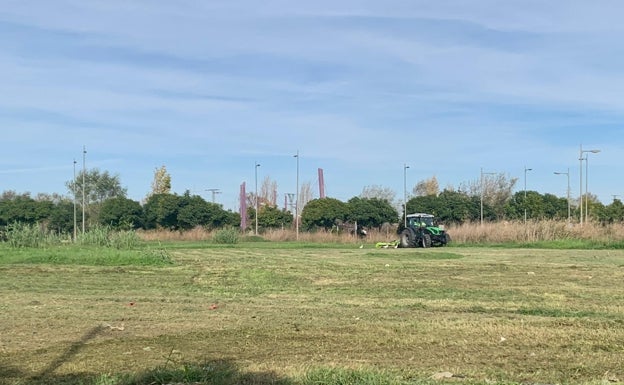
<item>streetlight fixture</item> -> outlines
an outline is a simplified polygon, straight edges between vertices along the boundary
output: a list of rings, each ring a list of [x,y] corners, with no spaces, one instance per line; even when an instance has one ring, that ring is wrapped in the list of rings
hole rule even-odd
[[[406,178],[406,172],[409,167],[407,164],[404,164],[403,171],[404,169],[404,227],[407,227],[407,197]]]
[[[299,151],[298,149],[296,153],[294,156],[296,159],[296,185],[295,208],[295,216],[296,238],[297,242],[299,239],[299,218],[298,220],[299,212],[299,159],[300,159],[299,155]]]
[[[483,172],[483,168],[481,168],[480,175],[480,224],[483,225],[483,206],[484,188],[483,183],[484,179],[484,175],[495,175],[495,173],[491,172]]]
[[[567,177],[567,191],[566,198],[567,196],[568,214],[568,223],[570,223],[571,216],[570,199],[570,176],[569,167],[567,171],[568,172],[554,172],[555,175],[566,175]]]
[[[524,169],[524,220],[525,224],[527,220],[527,174],[528,171],[532,171],[532,169],[525,166]]]
[[[258,198],[257,177],[257,172],[259,166],[261,165],[256,162],[255,163],[255,170],[254,168],[255,174],[255,196],[254,200],[255,210],[255,235],[258,235]]]
[[[583,150],[581,143],[580,148],[579,156],[580,166],[580,211],[580,224],[583,225],[583,164],[583,160],[586,161],[585,194],[588,194],[588,154],[591,153],[597,154],[602,150],[597,149]],[[587,221],[588,209],[588,198],[586,195],[585,200],[585,221]],[[584,158],[583,153],[587,154]]]

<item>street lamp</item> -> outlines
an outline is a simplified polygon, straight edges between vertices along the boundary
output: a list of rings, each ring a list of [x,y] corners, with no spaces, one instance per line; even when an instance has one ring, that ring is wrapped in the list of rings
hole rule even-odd
[[[406,171],[409,167],[408,165],[404,164],[404,211],[404,227],[407,227],[407,197],[406,178]]]
[[[583,170],[583,160],[587,161],[586,162],[586,170],[585,183],[586,185],[585,190],[585,194],[588,194],[588,176],[587,178],[588,170],[588,161],[587,163],[589,153],[593,153],[595,154],[600,152],[601,150],[597,149],[587,150],[583,150],[581,143],[580,148],[579,156],[580,166],[580,206],[579,204],[580,210],[580,224],[583,225],[583,174],[582,176]],[[586,202],[586,206],[585,211],[586,209],[585,219],[587,222],[588,208],[588,196],[585,197]],[[584,152],[588,155],[583,157]]]
[[[566,198],[567,196],[568,214],[568,223],[570,223],[571,216],[570,201],[570,176],[569,167],[567,172],[554,172],[555,175],[566,175],[567,177],[567,191]]]
[[[254,168],[255,174],[255,197],[254,201],[255,209],[255,235],[258,235],[258,198],[257,177],[257,171],[259,166],[261,165],[256,162],[255,163],[255,170]]]
[[[295,218],[296,236],[296,240],[299,240],[299,218],[298,220],[299,212],[299,151],[298,149],[296,153],[294,156],[296,159],[296,185],[295,208]]]
[[[85,232],[85,194],[86,186],[85,182],[86,166],[86,148],[83,144],[83,163],[82,184],[82,233],[84,236]]]
[[[76,181],[76,164],[77,162],[74,158],[73,163],[73,186],[74,184],[73,193],[73,238],[74,242],[76,242],[77,236],[77,220],[76,199],[76,190],[77,186]]]
[[[585,192],[586,196],[585,201],[585,215],[586,221],[587,223],[588,213],[589,200],[588,181],[588,165],[589,153],[598,153],[601,151],[600,150],[596,150],[591,150],[587,151],[588,153],[585,158],[586,171],[585,174]]]
[[[484,175],[495,175],[495,173],[491,172],[483,172],[483,168],[481,168],[480,175],[480,224],[483,225],[483,204],[484,188],[483,183],[484,179]]]
[[[526,224],[527,218],[527,183],[526,185],[527,177],[527,171],[532,171],[532,169],[530,168],[526,168],[526,165],[524,168],[524,221]]]

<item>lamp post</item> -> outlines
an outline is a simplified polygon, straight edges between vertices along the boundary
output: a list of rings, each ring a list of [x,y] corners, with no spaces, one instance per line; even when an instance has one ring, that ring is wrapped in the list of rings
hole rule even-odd
[[[297,187],[295,195],[295,234],[297,240],[299,240],[299,150],[297,150],[297,153],[293,156],[298,159],[297,160]]]
[[[596,150],[591,150],[587,151],[588,153],[585,158],[586,171],[585,174],[585,192],[586,196],[585,203],[585,215],[586,221],[587,223],[588,213],[589,200],[588,181],[588,165],[589,153],[598,153],[601,151],[594,149]]]
[[[77,186],[76,181],[76,164],[77,162],[74,158],[73,163],[73,183],[74,187],[73,192],[73,241],[76,242],[77,236],[77,220],[76,199],[76,190]]]
[[[257,178],[258,168],[261,165],[256,162],[255,163],[255,169],[254,167],[255,175],[255,197],[254,201],[255,211],[255,235],[258,235],[258,197]]]
[[[85,208],[86,204],[85,197],[86,183],[85,185],[86,163],[86,148],[83,144],[83,162],[82,183],[82,233],[84,236],[85,232]]]
[[[495,175],[495,173],[489,172],[483,172],[483,168],[481,168],[480,173],[480,220],[480,224],[483,225],[483,206],[484,188],[483,183],[484,179],[484,175]]]
[[[524,169],[524,220],[525,224],[527,220],[527,174],[528,171],[532,171],[532,169],[525,166]]]
[[[583,225],[583,178],[582,174],[583,170],[583,160],[587,161],[586,162],[585,191],[586,196],[588,193],[588,154],[591,153],[597,154],[602,150],[597,149],[583,150],[581,143],[580,148],[579,156],[580,166],[580,218],[580,224]],[[587,221],[588,211],[588,195],[585,198],[585,221]],[[587,154],[584,158],[583,153]]]
[[[404,164],[404,169],[403,167],[404,173],[404,227],[407,227],[407,197],[406,178],[406,172],[409,167],[408,165]]]
[[[554,172],[555,175],[566,175],[567,177],[567,191],[566,196],[567,200],[568,212],[568,223],[570,223],[571,216],[570,199],[570,176],[569,167],[567,171],[568,172]]]

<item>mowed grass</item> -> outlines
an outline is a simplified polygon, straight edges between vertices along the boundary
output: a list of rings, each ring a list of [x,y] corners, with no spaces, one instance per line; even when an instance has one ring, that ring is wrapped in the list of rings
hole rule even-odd
[[[125,264],[118,250],[107,258],[118,261],[112,264],[90,259],[95,249],[12,250],[0,249],[0,384],[168,384],[174,381],[153,373],[183,374],[203,370],[202,383],[293,384],[400,384],[441,382],[484,383],[596,383],[624,381],[624,250],[566,250],[475,248],[403,249],[312,247],[300,248],[278,243],[246,244],[234,247],[170,246],[167,251],[128,252],[131,258],[156,258],[149,263]],[[210,377],[217,369],[224,378]],[[446,372],[439,381],[431,378]],[[46,261],[46,253],[56,256]]]

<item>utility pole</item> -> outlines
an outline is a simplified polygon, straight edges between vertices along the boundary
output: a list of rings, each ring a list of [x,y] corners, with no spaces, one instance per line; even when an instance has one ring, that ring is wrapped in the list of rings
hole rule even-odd
[[[212,193],[212,203],[215,203],[215,194],[221,194],[220,189],[216,188],[210,188],[212,189],[207,189],[204,191],[208,191]]]

